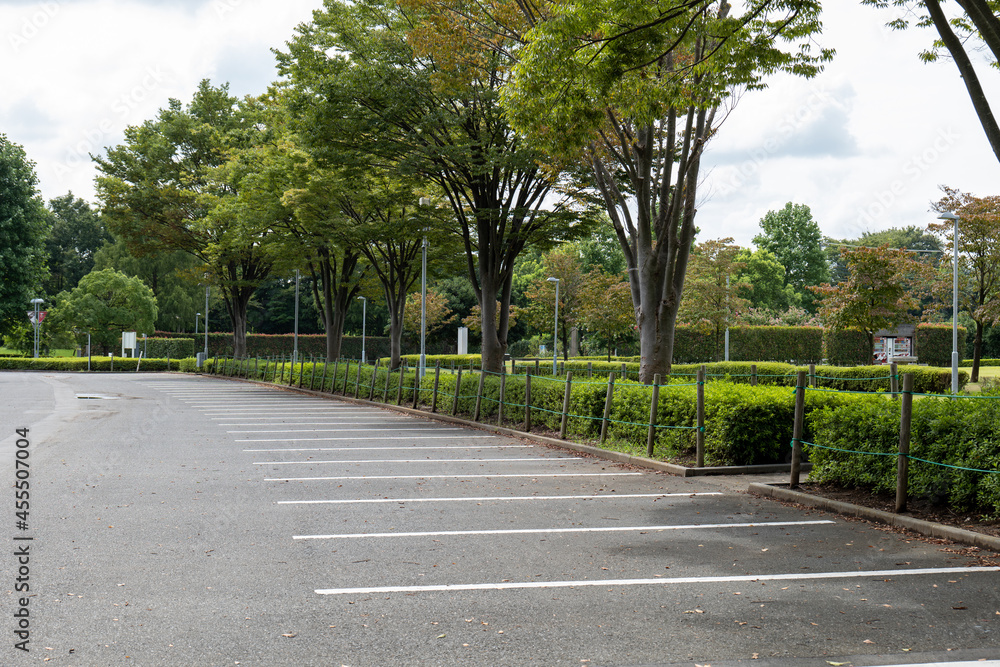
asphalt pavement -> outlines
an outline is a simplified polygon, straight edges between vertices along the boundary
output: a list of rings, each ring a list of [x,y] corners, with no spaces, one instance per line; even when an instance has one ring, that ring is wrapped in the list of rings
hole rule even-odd
[[[9,487],[22,479],[14,457],[30,464],[30,509],[24,525],[8,500],[8,556],[2,558],[5,622],[0,664],[111,665],[647,665],[778,666],[962,664],[1000,666],[998,568],[984,567],[963,547],[918,539],[831,514],[788,506],[744,493],[747,480],[670,476],[528,441],[363,404],[218,378],[173,374],[0,373],[0,455]],[[18,582],[22,566],[15,553],[27,543],[30,551],[29,582]],[[20,447],[17,429],[26,429],[28,445]]]

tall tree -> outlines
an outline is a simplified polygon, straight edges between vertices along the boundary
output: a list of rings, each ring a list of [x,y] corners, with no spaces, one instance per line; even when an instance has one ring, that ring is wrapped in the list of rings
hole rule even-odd
[[[813,218],[809,206],[788,202],[781,210],[768,212],[760,221],[761,233],[754,237],[753,241],[755,245],[772,253],[785,269],[785,283],[802,296],[803,306],[815,313],[814,296],[808,287],[823,284],[829,280],[829,268],[823,246],[823,238],[818,224]]]
[[[95,346],[104,354],[114,352],[123,331],[152,333],[157,313],[156,299],[149,287],[138,278],[129,276],[111,269],[92,272],[82,278],[76,288],[59,294],[57,307],[53,310],[52,326],[79,331],[85,343],[87,334],[91,334],[91,344]]]
[[[926,264],[914,259],[912,253],[886,246],[875,248],[842,249],[843,260],[848,270],[847,279],[835,285],[810,286],[810,290],[819,295],[819,313],[825,324],[832,328],[862,330],[867,336],[870,360],[874,351],[874,333],[880,329],[892,328],[915,318],[911,311],[919,306],[919,298],[933,280],[935,272]]]
[[[204,263],[221,292],[233,327],[233,354],[245,357],[247,308],[254,291],[269,275],[275,260],[273,227],[289,213],[255,189],[255,179],[260,170],[261,148],[271,137],[258,101],[236,99],[228,94],[228,84],[217,88],[203,80],[188,106],[175,99],[152,120],[126,129],[124,144],[109,149],[106,156],[94,158],[101,173],[96,186],[110,230],[125,240],[132,254],[145,257],[162,251],[183,250]]]
[[[582,270],[580,257],[576,244],[568,244],[545,254],[542,259],[542,270],[536,277],[526,291],[528,306],[523,311],[529,323],[538,330],[545,331],[555,324],[554,319],[556,284],[548,278],[558,278],[559,309],[558,316],[559,334],[562,344],[564,359],[568,359],[570,330],[582,323],[582,308],[588,287],[586,276]]]
[[[113,240],[105,228],[99,212],[91,208],[87,201],[75,197],[70,193],[50,200],[49,205],[53,221],[52,228],[47,241],[49,276],[46,286],[47,293],[52,294],[75,287],[83,276],[93,270],[96,252]]]
[[[27,157],[22,147],[10,141],[4,134],[0,134],[0,332],[6,332],[26,319],[26,312],[32,308],[29,300],[41,297],[40,289],[46,274],[45,259],[46,217],[44,207],[36,189],[37,181],[33,163]]]
[[[607,361],[611,361],[612,349],[617,345],[634,337],[635,320],[629,283],[618,276],[595,269],[587,273],[581,308],[581,318],[589,334],[595,336],[607,346]]]
[[[776,315],[801,306],[801,295],[797,294],[792,287],[785,283],[785,269],[771,251],[761,248],[754,251],[743,247],[735,259],[742,265],[736,272],[734,279],[746,287],[746,294],[750,307],[760,309]]]
[[[733,238],[704,241],[694,249],[688,265],[684,297],[678,315],[678,321],[688,325],[705,327],[711,331],[715,340],[716,360],[719,360],[723,347],[723,339],[726,328],[738,321],[741,312],[745,312],[750,302],[740,294],[747,292],[745,284],[734,279],[743,266],[738,260],[741,248],[733,244]]]
[[[862,0],[863,4],[884,8],[890,5],[902,8],[905,12],[888,24],[895,29],[906,29],[914,18],[917,25],[923,27],[932,26],[938,34],[938,38],[931,47],[919,55],[924,62],[934,62],[941,58],[943,48],[955,63],[989,143],[996,157],[1000,161],[1000,129],[970,53],[977,56],[985,44],[991,55],[987,61],[989,66],[996,67],[1000,56],[1000,8],[995,0],[956,0],[956,5],[962,10],[949,17],[942,6],[941,0]]]
[[[498,90],[507,77],[503,59],[462,38],[450,25],[437,22],[439,14],[419,6],[404,7],[388,0],[324,1],[324,9],[315,12],[311,23],[300,26],[286,53],[278,53],[279,69],[290,83],[291,108],[300,120],[317,156],[339,161],[352,154],[375,164],[418,176],[434,184],[453,211],[455,230],[465,250],[467,270],[481,307],[483,368],[499,372],[506,349],[513,266],[520,251],[532,244],[550,245],[573,233],[568,222],[578,217],[553,198],[554,177],[539,165],[540,154],[510,128],[497,102]]]
[[[933,206],[939,212],[952,212],[959,216],[959,308],[967,311],[976,325],[973,352],[972,382],[978,381],[985,326],[1000,324],[1000,196],[979,197],[944,187],[945,196]],[[955,249],[954,226],[951,222],[941,221],[929,225],[928,229],[944,238],[948,250]],[[952,302],[953,276],[950,266],[947,275],[940,283],[937,292],[941,302],[950,306]]]
[[[674,3],[650,1],[622,3],[517,2],[522,17],[533,26],[524,36],[527,44],[516,51],[518,62],[512,83],[504,91],[504,103],[514,124],[551,155],[556,165],[582,160],[589,166],[590,180],[610,218],[626,260],[641,348],[640,379],[647,382],[670,371],[676,322],[695,225],[698,177],[703,146],[718,129],[716,110],[734,87],[761,88],[763,76],[778,70],[811,77],[833,53],[826,50],[811,52],[810,38],[819,30],[819,2],[751,0],[736,15],[726,1],[703,0]]]
[[[883,230],[866,232],[856,239],[845,239],[837,241],[828,238],[824,241],[830,273],[830,279],[835,283],[845,279],[847,274],[846,267],[840,263],[841,248],[878,247],[882,245],[900,249],[906,249],[914,253],[914,258],[928,263],[936,267],[940,261],[943,246],[936,236],[922,228],[912,225],[904,227],[891,228]]]

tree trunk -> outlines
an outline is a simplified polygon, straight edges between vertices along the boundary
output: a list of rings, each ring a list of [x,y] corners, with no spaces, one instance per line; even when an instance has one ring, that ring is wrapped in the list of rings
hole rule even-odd
[[[982,352],[984,325],[981,321],[976,321],[976,332],[974,342],[974,347],[973,364],[970,381],[974,383],[979,381],[979,374]]]

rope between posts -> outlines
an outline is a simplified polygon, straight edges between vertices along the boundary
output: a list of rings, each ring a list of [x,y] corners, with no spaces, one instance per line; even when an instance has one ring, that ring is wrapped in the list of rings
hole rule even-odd
[[[907,459],[941,467],[965,471],[992,474],[1000,474],[1000,470],[989,470],[972,468],[932,461],[913,456],[907,454],[904,455]],[[800,440],[800,444],[812,446],[828,450],[861,455],[868,455],[892,457],[896,457],[900,456],[900,452],[876,452],[852,450],[839,448],[807,442]],[[794,438],[791,444],[794,447]]]

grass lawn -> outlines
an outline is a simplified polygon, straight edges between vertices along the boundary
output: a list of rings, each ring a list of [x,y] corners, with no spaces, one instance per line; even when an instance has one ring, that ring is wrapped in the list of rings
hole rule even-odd
[[[1000,366],[980,366],[979,377],[980,381],[986,378],[990,378],[996,380],[1000,375]],[[971,382],[966,385],[966,390],[972,392],[978,392],[981,387],[980,383],[973,383]],[[971,368],[965,368],[959,370],[965,370],[971,374]]]

